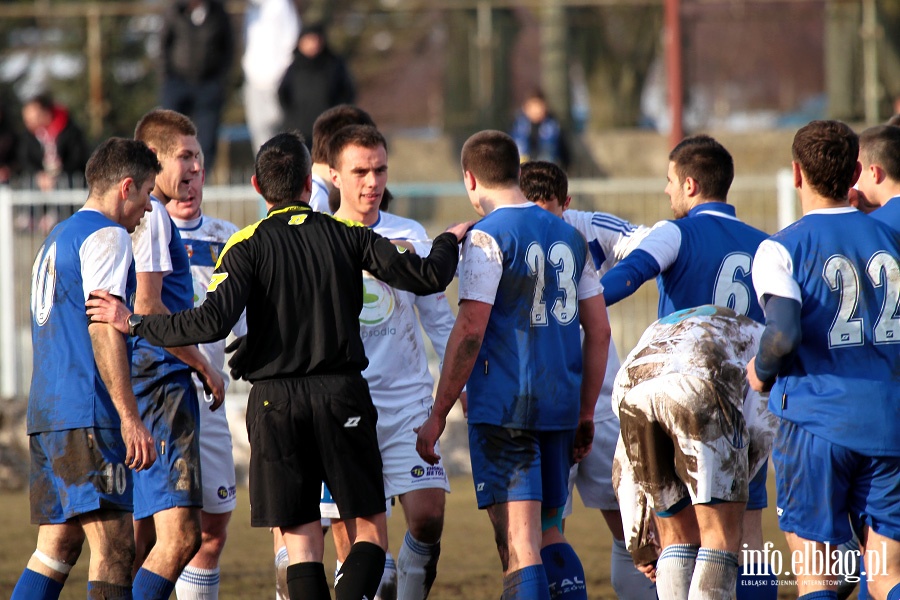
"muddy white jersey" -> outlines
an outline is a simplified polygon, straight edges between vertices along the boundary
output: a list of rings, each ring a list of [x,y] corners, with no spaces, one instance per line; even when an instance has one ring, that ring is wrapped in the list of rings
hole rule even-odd
[[[433,395],[434,379],[429,371],[426,350],[421,330],[425,330],[439,359],[443,360],[447,339],[455,321],[445,293],[421,296],[395,289],[363,272],[364,300],[360,318],[360,332],[369,364],[363,374],[369,385],[371,396],[376,407],[400,407]],[[379,234],[393,240],[403,240],[411,242],[419,255],[426,256],[430,251],[430,241],[424,228],[416,221],[380,211],[378,220],[371,228]]]

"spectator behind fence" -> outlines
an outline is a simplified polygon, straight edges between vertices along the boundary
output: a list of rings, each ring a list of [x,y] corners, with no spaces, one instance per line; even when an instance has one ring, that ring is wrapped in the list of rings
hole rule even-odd
[[[20,164],[23,174],[30,179],[33,185],[44,191],[85,187],[85,168],[90,153],[87,141],[80,127],[73,121],[67,108],[54,102],[49,93],[42,93],[30,99],[22,107],[22,117],[26,131],[20,146]],[[72,215],[73,207],[61,211],[53,207],[44,209],[39,221],[39,229],[46,235],[60,219]],[[16,217],[19,229],[31,229],[36,214],[31,210]]]
[[[19,157],[18,158],[19,146],[19,136],[12,122],[8,103],[4,101],[0,100],[0,184],[8,184],[18,171]]]
[[[344,59],[329,48],[323,25],[315,24],[302,29],[294,55],[293,61],[288,68],[278,89],[278,99],[283,112],[285,129],[298,131],[304,136],[307,146],[311,149],[313,137],[313,125],[319,115],[330,108],[343,103],[352,104],[355,98],[355,88]]]
[[[212,172],[215,164],[218,134],[222,110],[228,96],[227,81],[234,54],[234,36],[228,14],[220,0],[174,0],[165,14],[162,41],[162,51],[164,68],[160,102],[163,107],[182,113],[192,119],[198,129],[198,138],[205,160],[207,172]]]
[[[282,130],[282,113],[278,98],[278,87],[292,59],[292,52],[296,45],[300,29],[300,20],[295,0],[252,0],[247,4],[245,31],[245,49],[242,59],[242,66],[245,80],[243,89],[245,117],[251,138],[253,153],[257,152],[261,145]]]
[[[538,89],[534,91],[525,99],[520,110],[516,116],[511,131],[511,136],[515,141],[523,162],[541,160],[556,164],[564,170],[568,169],[570,154],[566,137],[559,119],[550,112],[546,99],[542,91]]]

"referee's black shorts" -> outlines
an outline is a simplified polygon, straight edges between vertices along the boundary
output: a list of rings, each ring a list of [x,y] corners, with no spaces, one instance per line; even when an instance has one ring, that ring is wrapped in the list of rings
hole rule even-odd
[[[293,527],[320,520],[319,505],[322,481],[326,482],[343,518],[368,517],[385,511],[382,463],[376,432],[377,413],[364,378],[358,374],[346,375],[326,375],[292,379],[268,380],[254,383],[249,396],[246,420],[251,451],[250,476],[251,525],[258,527]]]

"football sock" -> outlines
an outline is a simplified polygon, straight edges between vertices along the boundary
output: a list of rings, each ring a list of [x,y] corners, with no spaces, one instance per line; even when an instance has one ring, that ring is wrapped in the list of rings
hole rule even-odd
[[[701,547],[698,552],[696,562],[689,592],[690,600],[717,600],[723,598],[729,598],[735,593],[738,569],[738,555],[727,551],[705,548]]]
[[[335,585],[335,600],[359,600],[364,597],[370,599],[374,598],[384,571],[385,563],[385,551],[375,544],[368,542],[357,542],[353,545],[336,578]]]
[[[505,576],[503,582],[503,592],[500,600],[549,600],[550,596],[548,580],[543,565],[532,565],[513,572]]]
[[[385,559],[385,566],[376,596],[374,600],[397,600],[398,596],[397,594],[398,576],[396,564],[390,553],[388,552]]]
[[[429,544],[418,541],[407,531],[401,548],[398,555],[397,564],[398,600],[421,600],[427,597],[436,577],[438,561],[441,549],[440,542]]]
[[[87,586],[87,598],[101,598],[105,600],[132,600],[132,588],[129,586],[124,586],[102,581],[88,581]]]
[[[219,567],[212,569],[202,569],[190,566],[186,566],[176,582],[175,586],[176,598],[180,600],[218,600],[220,572]]]
[[[778,595],[777,578],[768,564],[746,563],[738,572],[737,579],[736,600],[776,600]],[[766,573],[755,575],[745,574],[745,571],[752,573]]]
[[[275,568],[276,586],[275,590],[276,594],[276,600],[289,600],[289,593],[287,583],[287,569],[289,565],[289,559],[286,547],[281,546],[275,556],[274,563]]]
[[[542,548],[540,552],[550,592],[551,599],[572,600],[587,600],[584,570],[581,562],[572,547],[567,543],[555,543]]]
[[[656,588],[660,596],[672,600],[687,600],[691,587],[691,582],[694,572],[699,549],[699,544],[673,544],[666,547],[659,556],[656,569]]]
[[[900,600],[900,584],[897,584],[891,588],[891,589],[888,593],[887,600]]]
[[[327,582],[323,563],[317,562],[306,562],[289,565],[286,570],[286,582],[290,598],[294,600],[330,600],[331,596],[329,587]]]
[[[837,596],[837,592],[832,590],[820,590],[799,596],[797,600],[836,600]]]
[[[169,598],[174,588],[174,583],[157,574],[142,568],[136,574],[132,587],[134,600],[165,600]]]
[[[631,554],[627,550],[625,541],[613,539],[613,545],[611,549],[610,576],[611,583],[618,598],[622,600],[656,600],[657,596],[655,584],[635,567]]]
[[[63,584],[51,578],[32,570],[26,568],[23,572],[12,592],[11,600],[39,599],[40,600],[57,600],[63,588]]]

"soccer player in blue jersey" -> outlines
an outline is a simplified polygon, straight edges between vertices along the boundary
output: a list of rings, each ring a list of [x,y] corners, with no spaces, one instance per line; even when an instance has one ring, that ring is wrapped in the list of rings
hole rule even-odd
[[[862,169],[856,186],[870,202],[880,207],[870,213],[872,217],[900,230],[900,192],[900,127],[882,125],[867,129],[860,134],[859,142],[860,148],[859,159]]]
[[[831,569],[816,568],[815,553],[849,540],[852,526],[860,538],[861,550],[876,552],[866,557],[868,592],[877,599],[900,599],[900,419],[898,415],[897,371],[900,358],[900,321],[897,317],[900,294],[900,238],[895,230],[849,206],[847,191],[860,174],[858,137],[847,125],[834,121],[813,121],[798,131],[792,144],[793,176],[804,217],[760,244],[755,260],[752,282],[766,313],[766,324],[757,355],[747,368],[749,381],[755,390],[770,389],[769,409],[781,418],[773,450],[776,471],[779,524],[794,555],[803,559],[795,573],[801,599],[836,598],[835,576]]]
[[[724,306],[762,323],[763,313],[755,299],[751,278],[752,260],[757,248],[768,235],[737,219],[735,208],[727,203],[727,197],[734,175],[733,161],[729,152],[718,142],[709,136],[699,135],[685,138],[670,152],[665,191],[670,199],[675,219],[658,223],[634,248],[632,252],[602,277],[606,302],[611,305],[632,294],[647,280],[656,277],[659,290],[658,318],[662,318],[676,311],[706,304]],[[767,468],[764,464],[751,482],[750,494],[744,519],[744,540],[750,549],[762,549],[762,509],[767,506],[765,481]],[[738,592],[743,600],[774,598],[778,593],[773,576],[765,576],[766,582],[746,582],[743,572],[738,579]],[[694,545],[700,541],[695,539],[683,541]]]
[[[135,344],[132,381],[142,417],[156,439],[161,459],[153,469],[135,476],[135,527],[138,571],[135,578],[135,588],[151,590],[148,597],[168,598],[181,572],[201,545],[200,514],[202,499],[199,447],[199,404],[191,372],[195,370],[211,389],[215,401],[203,410],[218,408],[224,398],[224,380],[195,346],[162,349],[139,338]],[[153,209],[132,236],[137,276],[135,310],[147,314],[167,314],[194,307],[194,290],[187,253],[179,234],[164,206],[169,201],[187,199],[193,179],[200,172],[200,148],[193,123],[185,116],[174,111],[157,109],[145,114],[136,126],[135,138],[144,142],[156,153],[162,167],[151,197]]]
[[[31,456],[31,521],[39,525],[37,547],[12,593],[12,599],[56,599],[87,538],[91,550],[87,597],[130,598],[134,542],[132,524],[132,471],[148,469],[156,459],[153,440],[140,417],[130,382],[129,366],[130,352],[125,337],[106,324],[86,322],[83,305],[94,288],[106,290],[130,304],[133,300],[135,280],[129,236],[150,206],[149,195],[160,167],[153,153],[141,142],[113,137],[96,148],[85,169],[90,194],[83,208],[55,228],[40,249],[34,265],[31,300],[34,365],[27,417]]]
[[[621,514],[612,481],[613,460],[620,429],[619,421],[612,409],[612,386],[621,364],[614,342],[611,338],[603,386],[596,402],[594,417],[594,435],[592,451],[585,459],[572,467],[569,480],[569,495],[564,514],[566,518],[572,513],[573,490],[576,485],[585,507],[599,509],[613,537],[610,563],[610,581],[617,596],[624,600],[656,600],[655,585],[636,569],[631,556],[626,547]],[[557,165],[544,161],[529,161],[521,165],[520,187],[526,198],[564,220],[585,235],[595,268],[601,276],[634,239],[646,228],[639,228],[610,214],[569,210],[568,179],[564,171]]]
[[[527,200],[519,187],[519,155],[514,140],[500,131],[483,131],[470,137],[463,147],[461,161],[468,196],[476,211],[484,217],[465,239],[460,267],[459,312],[449,338],[432,414],[418,430],[417,450],[426,462],[437,464],[435,445],[446,424],[446,417],[467,381],[469,439],[478,506],[487,510],[493,526],[504,574],[502,598],[586,598],[583,567],[561,532],[562,513],[568,494],[568,468],[588,454],[592,443],[594,406],[603,381],[610,333],[602,292],[583,237],[570,226]],[[585,329],[582,349],[579,324]]]

